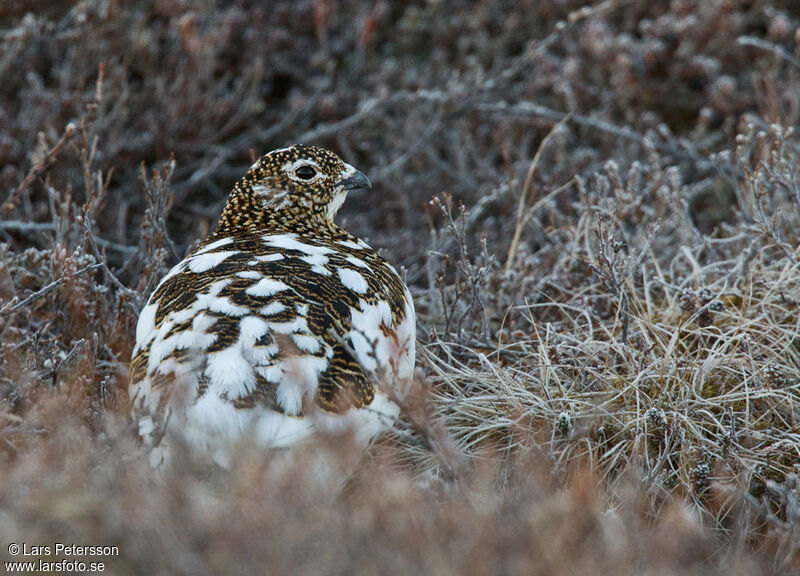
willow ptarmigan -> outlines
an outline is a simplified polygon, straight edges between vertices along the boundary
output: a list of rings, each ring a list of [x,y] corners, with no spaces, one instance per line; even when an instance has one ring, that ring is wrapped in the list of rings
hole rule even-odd
[[[215,231],[162,279],[139,316],[131,369],[131,392],[140,435],[153,449],[153,465],[160,463],[158,446],[167,435],[179,434],[190,447],[202,448],[220,462],[229,443],[248,437],[261,447],[287,447],[299,443],[319,429],[336,430],[352,426],[354,437],[365,445],[373,436],[391,426],[400,409],[375,382],[400,382],[412,376],[415,356],[415,316],[411,295],[393,267],[364,242],[335,224],[333,219],[349,191],[371,188],[366,176],[329,151],[317,147],[298,145],[270,152],[259,159],[233,188]]]

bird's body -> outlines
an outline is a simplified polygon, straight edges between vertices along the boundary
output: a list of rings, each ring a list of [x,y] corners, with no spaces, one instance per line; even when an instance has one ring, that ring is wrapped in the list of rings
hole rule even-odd
[[[223,462],[230,443],[247,437],[263,447],[289,447],[307,438],[316,430],[350,429],[362,445],[392,424],[399,410],[391,398],[397,389],[383,390],[376,382],[400,382],[411,377],[414,363],[415,317],[410,293],[393,267],[362,241],[336,225],[332,220],[348,189],[370,186],[365,176],[327,151],[315,147],[297,146],[268,153],[234,187],[217,229],[163,278],[140,314],[132,363],[131,393],[141,436],[155,448],[165,434],[176,434]]]

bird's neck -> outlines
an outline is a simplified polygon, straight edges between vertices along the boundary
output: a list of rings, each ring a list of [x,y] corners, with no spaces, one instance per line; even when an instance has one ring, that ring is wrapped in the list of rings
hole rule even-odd
[[[276,195],[266,201],[262,198],[256,198],[251,189],[240,182],[235,187],[228,199],[216,229],[211,236],[218,238],[242,234],[261,234],[273,232],[284,233],[295,233],[301,235],[312,235],[322,238],[336,238],[348,234],[332,221],[324,207],[314,206],[311,202],[307,205],[293,201],[287,196]]]
[[[214,232],[216,237],[244,233],[262,233],[271,231],[309,233],[325,236],[332,234],[339,228],[327,215],[325,207],[303,202],[286,194],[276,194],[269,198],[257,197],[247,183],[238,182],[230,195]]]

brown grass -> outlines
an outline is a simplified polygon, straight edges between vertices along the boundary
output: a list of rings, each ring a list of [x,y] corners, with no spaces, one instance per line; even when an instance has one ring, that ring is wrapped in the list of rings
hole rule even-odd
[[[787,574],[800,572],[800,521],[797,480],[800,463],[800,141],[791,128],[800,121],[800,15],[790,0],[616,1],[446,2],[332,1],[257,3],[90,2],[23,2],[0,6],[0,315],[0,543],[117,545],[121,555],[105,559],[112,574],[292,573],[579,574]],[[419,374],[403,431],[372,446],[343,495],[307,477],[318,454],[308,447],[285,459],[242,445],[230,470],[209,469],[186,455],[158,478],[148,469],[127,418],[127,369],[138,311],[161,275],[213,226],[230,188],[256,155],[293,141],[329,146],[370,175],[376,193],[346,205],[340,221],[404,269],[419,312]],[[347,457],[346,441],[322,438],[319,450]]]

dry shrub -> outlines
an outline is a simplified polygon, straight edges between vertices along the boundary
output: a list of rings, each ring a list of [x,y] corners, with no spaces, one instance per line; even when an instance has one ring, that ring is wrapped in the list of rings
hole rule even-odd
[[[242,446],[230,470],[209,470],[184,459],[155,479],[146,462],[116,426],[107,422],[106,434],[92,438],[72,417],[56,418],[60,431],[19,456],[0,489],[0,503],[4,511],[0,534],[4,542],[72,542],[119,547],[119,556],[103,558],[113,574],[176,574],[259,573],[267,566],[276,573],[313,574],[435,573],[440,574],[572,574],[577,573],[676,574],[703,570],[718,549],[713,537],[702,528],[699,517],[677,500],[665,506],[652,527],[647,520],[646,505],[638,500],[636,483],[622,484],[613,511],[598,491],[598,480],[587,469],[575,475],[567,487],[552,478],[548,458],[532,450],[516,455],[515,480],[501,489],[496,485],[494,464],[485,461],[458,491],[447,496],[388,464],[395,459],[389,447],[376,448],[362,468],[358,487],[341,497],[322,483],[310,482],[306,469],[318,450],[300,449],[289,466],[281,466],[250,446]],[[758,574],[761,570],[751,557],[741,557],[742,550],[734,550],[714,560],[726,574]],[[328,456],[338,458],[341,442],[321,446]]]
[[[0,528],[2,540],[120,545],[121,557],[108,560],[115,573],[258,573],[266,566],[292,573],[789,573],[800,569],[798,502],[800,355],[798,340],[800,193],[798,124],[800,83],[797,10],[789,0],[628,1],[432,2],[147,2],[123,3],[89,0],[78,3],[21,2],[0,6],[0,183],[5,194],[0,212]],[[307,478],[316,456],[300,450],[292,462],[242,446],[231,470],[210,470],[187,457],[158,478],[145,466],[128,421],[127,369],[138,311],[160,276],[214,225],[228,191],[256,154],[295,141],[330,146],[371,175],[376,193],[347,203],[341,221],[402,267],[415,296],[420,328],[418,391],[396,433],[373,447],[343,494]]]

